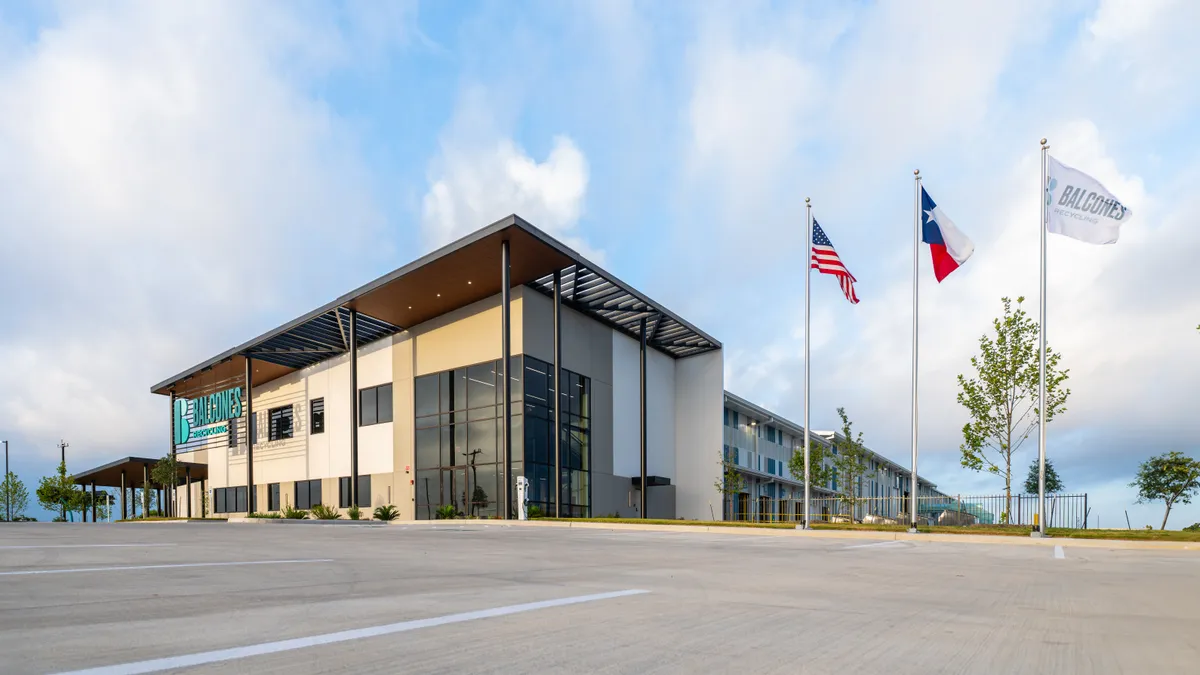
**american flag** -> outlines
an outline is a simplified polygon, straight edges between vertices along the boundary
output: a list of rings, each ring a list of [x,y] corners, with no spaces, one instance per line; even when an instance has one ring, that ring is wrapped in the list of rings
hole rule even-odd
[[[860,301],[855,292],[854,285],[856,279],[849,272],[840,259],[831,242],[814,218],[813,224],[811,269],[817,269],[820,273],[833,275],[837,277],[845,297],[854,305]]]

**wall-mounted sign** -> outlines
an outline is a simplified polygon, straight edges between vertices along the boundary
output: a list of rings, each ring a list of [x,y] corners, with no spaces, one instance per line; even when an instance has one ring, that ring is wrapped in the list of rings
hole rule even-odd
[[[242,415],[242,391],[240,387],[226,390],[191,400],[179,398],[175,400],[174,417],[174,441],[177,446],[190,441],[228,433],[228,421]]]

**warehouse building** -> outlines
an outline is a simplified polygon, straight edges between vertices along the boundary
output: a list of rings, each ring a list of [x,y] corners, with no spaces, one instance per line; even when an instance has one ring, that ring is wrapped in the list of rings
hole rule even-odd
[[[793,454],[803,452],[804,427],[728,391],[724,394],[723,449],[726,466],[740,477],[738,488],[726,496],[724,519],[765,521],[803,521],[804,475],[794,476],[788,467]],[[846,440],[840,432],[810,431],[810,445],[825,449],[824,462],[832,474],[826,482],[811,484],[811,514],[814,522],[828,521],[840,514],[851,515],[856,522],[871,517],[907,522],[900,514],[907,513],[912,487],[911,470],[866,447],[863,472],[850,486],[839,480],[834,465],[839,449]],[[918,504],[931,506],[948,497],[933,483],[918,475]]]

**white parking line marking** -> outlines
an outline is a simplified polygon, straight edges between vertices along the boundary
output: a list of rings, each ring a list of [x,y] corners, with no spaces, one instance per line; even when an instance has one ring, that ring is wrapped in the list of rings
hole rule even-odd
[[[106,548],[137,547],[166,547],[177,546],[173,543],[152,543],[150,544],[96,544],[86,545],[82,544],[70,545],[22,545],[0,546],[0,550],[48,549],[85,548]]]
[[[1056,545],[1054,551],[1054,557],[1057,559],[1065,559],[1065,553],[1063,547],[1060,545]]]
[[[877,542],[866,544],[861,544],[844,547],[846,549],[852,549],[868,547],[879,547],[886,546],[903,545],[904,542],[889,540],[890,541]]]
[[[649,593],[645,590],[626,590],[556,599],[461,613],[299,638],[284,640],[158,659],[66,672],[58,675],[129,675],[187,668],[200,665],[275,653],[372,637],[395,634],[419,629],[488,618],[493,618],[537,610]]]
[[[297,559],[290,560],[245,561],[235,562],[191,563],[129,566],[37,570],[28,570],[0,572],[0,576],[9,576],[55,574],[121,571],[157,569],[210,567],[259,565],[333,562],[333,559]]]

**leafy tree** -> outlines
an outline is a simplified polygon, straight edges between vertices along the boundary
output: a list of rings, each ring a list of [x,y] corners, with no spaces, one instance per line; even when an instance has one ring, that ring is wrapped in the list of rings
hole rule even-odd
[[[1015,311],[1008,297],[1001,299],[1005,314],[993,321],[994,337],[986,334],[980,337],[980,355],[970,358],[975,377],[958,376],[958,403],[967,409],[971,420],[963,428],[964,441],[960,448],[962,466],[977,471],[985,471],[1004,478],[1006,503],[1002,521],[1007,522],[1011,506],[1013,456],[1038,425],[1040,411],[1038,407],[1039,369],[1039,325],[1021,307],[1025,297],[1018,297]],[[1046,423],[1066,411],[1065,404],[1071,390],[1064,386],[1069,370],[1059,368],[1061,355],[1047,348],[1046,361]]]
[[[1191,499],[1200,489],[1200,461],[1191,458],[1176,450],[1150,458],[1141,464],[1136,477],[1130,486],[1138,488],[1138,504],[1161,500],[1165,502],[1166,508],[1163,521],[1160,529],[1164,530],[1171,510],[1175,503],[1189,504]]]
[[[848,418],[844,408],[838,407],[837,412],[842,422],[842,435],[845,440],[838,445],[838,453],[833,463],[836,472],[838,492],[841,502],[849,506],[849,511],[853,519],[858,498],[858,488],[869,467],[868,460],[869,458],[861,430],[855,438],[852,429],[852,423]]]
[[[176,458],[173,454],[169,453],[151,467],[150,476],[152,482],[161,486],[167,491],[171,490],[179,484],[178,463]],[[168,501],[165,497],[164,502]]]
[[[833,478],[833,468],[827,465],[826,461],[831,455],[821,443],[810,441],[809,453],[810,457],[811,485],[826,486]],[[789,472],[796,481],[804,482],[804,455],[803,446],[794,451],[788,463]]]
[[[1047,458],[1046,463],[1045,489],[1047,494],[1060,492],[1064,490],[1065,486],[1053,466],[1051,459]],[[1035,457],[1029,469],[1027,477],[1024,483],[1024,491],[1029,494],[1037,494],[1039,486],[1039,462]]]
[[[746,481],[733,459],[732,450],[721,454],[722,472],[721,478],[714,482],[714,488],[727,500],[728,512],[732,519],[734,512],[734,501],[737,495],[745,490]]]
[[[142,494],[141,501],[143,513],[142,518],[158,515],[159,503],[157,492],[150,484],[144,484],[142,488]]]
[[[66,473],[65,462],[60,462],[55,475],[41,478],[36,493],[39,505],[44,509],[51,512],[60,511],[62,520],[66,520],[66,513],[81,512],[84,507],[85,500],[84,493],[75,486],[73,478]]]
[[[9,518],[9,511],[11,511],[11,518],[15,519],[23,515],[28,506],[29,495],[23,483],[15,473],[9,472],[2,482],[0,480],[0,517]]]

